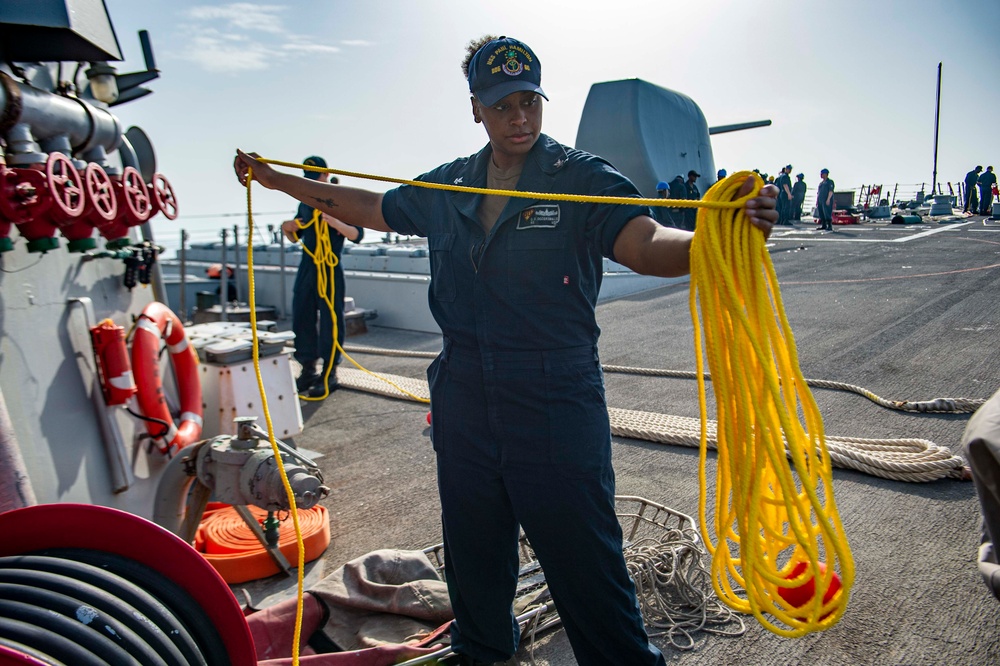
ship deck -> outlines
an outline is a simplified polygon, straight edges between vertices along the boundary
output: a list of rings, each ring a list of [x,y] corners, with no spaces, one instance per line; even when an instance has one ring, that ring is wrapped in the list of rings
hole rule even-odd
[[[876,223],[836,227],[833,233],[819,233],[810,225],[775,229],[769,246],[805,376],[862,386],[888,399],[989,398],[1000,386],[1000,354],[996,354],[1000,318],[1000,224],[974,217],[962,223],[903,225]],[[743,637],[700,636],[695,650],[682,652],[660,643],[670,664],[1000,664],[1000,607],[981,580],[975,562],[981,521],[973,483],[948,478],[924,484],[892,481],[850,470],[834,469],[835,498],[856,561],[856,580],[844,618],[830,630],[790,640],[769,633],[750,616]],[[323,558],[309,566],[306,586],[350,560],[378,548],[419,549],[441,541],[434,461],[424,405],[346,389],[321,402],[302,403],[306,427],[295,443],[323,455],[318,461],[332,491],[328,499],[334,540]],[[693,370],[695,364],[687,282],[610,300],[598,306],[603,364]],[[698,515],[698,450],[614,437],[613,452],[619,494],[642,496],[692,516]],[[958,452],[968,414],[915,414],[889,410],[853,393],[813,388],[828,435],[873,438],[924,438]],[[689,417],[699,416],[697,381],[610,373],[606,377],[609,406]],[[440,336],[380,327],[376,319],[365,334],[349,338],[347,344],[431,352],[440,349]],[[355,359],[370,370],[423,379],[428,359],[357,354]],[[553,630],[541,638],[533,654],[536,664],[558,666],[576,664],[563,631]],[[246,586],[257,600],[295,583],[273,579]]]

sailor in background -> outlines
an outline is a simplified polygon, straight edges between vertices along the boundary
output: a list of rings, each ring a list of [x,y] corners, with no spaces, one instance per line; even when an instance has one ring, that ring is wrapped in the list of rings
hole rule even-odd
[[[683,177],[678,173],[669,184],[669,197],[672,199],[687,199],[687,192]],[[686,229],[685,208],[671,208],[669,211],[673,220],[675,228]]]
[[[456,619],[450,634],[460,664],[514,663],[520,632],[512,610],[518,575],[518,533],[523,529],[537,556],[578,663],[583,666],[614,664],[664,666],[664,657],[648,640],[622,551],[623,535],[615,510],[610,426],[597,343],[596,305],[606,257],[639,273],[667,277],[688,274],[692,233],[659,225],[647,206],[576,203],[449,191],[404,185],[383,194],[307,180],[278,172],[239,150],[233,168],[244,185],[250,167],[261,186],[282,191],[351,223],[378,231],[426,237],[431,256],[430,309],[443,334],[442,351],[428,368],[432,413],[431,438],[437,460],[447,583]],[[479,152],[440,166],[418,178],[425,182],[480,188],[639,197],[639,190],[603,158],[563,145],[541,133],[543,102],[539,59],[529,47],[516,39],[488,37],[470,42],[462,69],[467,73],[473,120],[483,125],[490,141]],[[766,236],[776,220],[774,187],[745,203],[747,220]],[[740,194],[751,193],[754,181],[746,180]]]
[[[977,165],[974,170],[969,171],[964,179],[965,189],[965,199],[963,208],[963,212],[968,212],[973,215],[977,214],[979,207],[979,199],[977,193],[978,180],[983,168],[981,165]]]
[[[807,186],[804,181],[804,173],[796,174],[796,181],[792,186],[792,212],[791,221],[801,221],[801,217]]]
[[[832,224],[834,205],[834,189],[835,185],[833,180],[829,178],[829,170],[825,168],[820,171],[821,181],[817,191],[817,200],[816,204],[817,214],[822,230],[832,231]]]
[[[228,302],[237,302],[238,296],[234,270],[231,266],[226,265],[227,289],[227,294],[225,300]],[[220,281],[220,285],[216,287],[215,293],[220,296],[220,301],[223,300],[221,296],[221,291],[222,263],[213,263],[206,270],[206,274],[209,279]]]
[[[688,174],[688,179],[685,185],[685,190],[686,198],[690,200],[701,200],[701,194],[697,185],[696,181],[701,175],[694,170],[689,170]],[[697,208],[686,208],[684,211],[685,229],[689,231],[695,231],[697,220]]]
[[[994,189],[997,184],[997,179],[992,166],[988,166],[985,172],[980,175],[978,181],[980,192],[980,215],[989,216],[992,214],[991,208],[994,195]]]
[[[345,338],[344,307],[345,277],[340,261],[345,238],[359,244],[363,237],[363,228],[346,224],[334,217],[300,202],[295,218],[282,223],[281,230],[290,242],[301,242],[304,250],[293,285],[292,326],[295,337],[295,358],[303,368],[296,382],[297,390],[311,397],[321,397],[328,392],[320,380],[326,373],[326,364],[321,370],[317,370],[317,361],[321,358],[334,363],[329,375],[328,388],[331,393],[337,387],[336,364],[341,356],[339,350],[333,350],[333,319],[328,306],[318,290],[318,269],[310,254],[317,251],[317,224],[326,224],[330,229],[330,246],[337,259],[332,282],[327,282],[328,297],[332,297],[337,324],[337,339],[342,347]],[[303,177],[323,183],[330,181],[330,173],[305,170]],[[328,163],[321,157],[312,156],[303,161],[305,165],[326,168]]]
[[[792,170],[792,165],[787,165],[781,169],[780,174],[775,180],[774,184],[778,187],[779,193],[777,202],[779,218],[778,224],[785,225],[789,225],[791,219],[792,201],[793,197],[791,187],[790,174]]]
[[[664,226],[674,227],[678,226],[670,211],[673,210],[665,207],[659,207],[654,210],[655,218]],[[669,190],[669,184],[665,181],[659,181],[656,186],[657,194],[657,198],[667,199],[670,195]]]

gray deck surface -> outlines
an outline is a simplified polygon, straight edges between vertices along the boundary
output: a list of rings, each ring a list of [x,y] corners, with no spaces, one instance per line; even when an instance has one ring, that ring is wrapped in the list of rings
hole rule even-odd
[[[805,377],[857,384],[889,399],[987,398],[1000,387],[1000,225],[977,218],[964,224],[891,225],[884,223],[841,227],[822,235],[809,226],[775,230],[770,247]],[[980,580],[974,561],[979,540],[979,507],[972,482],[947,479],[919,485],[890,481],[847,470],[834,469],[836,501],[855,557],[857,574],[850,603],[841,622],[828,631],[793,640],[774,636],[748,616],[748,630],[742,638],[702,637],[694,651],[664,650],[668,662],[687,664],[1000,664],[1000,605]],[[441,541],[433,453],[428,437],[425,405],[341,389],[323,403],[302,403],[307,430],[294,443],[324,455],[319,461],[332,492],[325,504],[331,513],[333,542],[322,560],[310,566],[307,584],[347,561],[378,548],[418,549]],[[606,364],[695,370],[686,283],[622,298],[599,306],[601,360]],[[613,448],[619,494],[640,495],[693,516],[698,512],[697,450],[615,437]],[[917,415],[888,410],[852,393],[813,389],[829,435],[881,438],[925,438],[956,451],[969,415]],[[606,379],[609,406],[698,417],[696,381],[608,373]],[[372,326],[366,334],[349,338],[348,344],[429,351],[440,349],[440,337]],[[356,359],[371,370],[422,378],[428,360],[358,354]],[[563,632],[557,629],[540,640],[534,655],[538,665],[576,664]],[[257,598],[275,590],[281,583],[275,580],[249,586]]]

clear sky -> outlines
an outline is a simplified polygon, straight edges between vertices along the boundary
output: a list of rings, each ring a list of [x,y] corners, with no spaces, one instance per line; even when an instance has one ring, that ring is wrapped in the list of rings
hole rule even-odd
[[[938,161],[939,182],[959,182],[975,164],[1000,166],[1000,39],[1000,3],[995,0],[838,0],[816,1],[648,0],[538,0],[518,3],[463,0],[270,0],[234,3],[205,0],[106,0],[125,59],[119,72],[144,69],[137,30],[148,29],[162,77],[148,84],[153,94],[113,109],[126,126],[142,126],[156,148],[159,169],[174,185],[182,215],[173,223],[158,217],[154,225],[158,239],[170,246],[182,226],[198,241],[216,237],[207,231],[242,221],[217,216],[246,210],[245,193],[232,175],[231,162],[236,146],[291,163],[322,154],[332,167],[409,179],[453,158],[474,153],[487,141],[484,130],[473,122],[460,64],[467,41],[486,33],[507,34],[528,43],[539,56],[547,95],[542,131],[571,146],[591,84],[635,77],[686,94],[700,106],[710,126],[771,118],[773,126],[712,137],[715,164],[731,171],[757,168],[773,174],[788,162],[814,187],[820,168],[828,167],[840,190],[878,182],[914,189],[932,178],[937,65],[943,63]],[[292,200],[257,187],[254,208],[264,213],[294,212]],[[351,180],[349,184],[384,191],[389,185]],[[282,214],[258,217],[259,224],[281,222]]]

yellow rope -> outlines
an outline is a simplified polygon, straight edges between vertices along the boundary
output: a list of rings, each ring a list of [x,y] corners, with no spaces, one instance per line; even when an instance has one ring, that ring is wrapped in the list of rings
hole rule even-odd
[[[429,189],[530,199],[591,203],[644,205],[653,207],[692,208],[705,208],[718,210],[739,209],[750,199],[754,197],[756,193],[737,200],[719,201],[629,197],[618,197],[535,192],[516,190],[496,190],[397,178],[344,170],[305,165],[258,157],[257,160],[262,163],[362,179],[421,187]]]
[[[303,581],[305,558],[305,548],[294,493],[287,476],[282,455],[275,440],[272,421],[268,409],[267,399],[259,364],[259,347],[256,315],[254,270],[253,265],[253,243],[247,243],[247,249],[249,300],[253,350],[253,363],[267,428],[269,441],[277,464],[289,504],[297,544],[297,602],[292,650],[292,666],[299,666],[299,648],[302,624],[304,587]],[[246,184],[249,238],[253,238],[252,198],[251,195],[252,169],[249,169]]]
[[[700,462],[700,520],[712,560],[713,584],[718,595],[730,608],[753,615],[770,631],[790,638],[836,625],[845,610],[854,576],[854,561],[834,502],[831,464],[820,414],[799,367],[796,349],[763,235],[749,223],[742,209],[720,212],[700,211],[691,251],[690,307],[693,318],[702,427]],[[710,538],[707,503],[706,442],[707,411],[703,352],[709,364],[716,401],[718,432],[713,527],[718,543]],[[711,202],[731,201],[751,173],[742,171],[713,186],[704,197]],[[778,588],[797,588],[815,583],[815,594],[799,608],[781,596]],[[838,571],[843,587],[824,602],[835,576]],[[764,183],[753,174],[758,192]],[[806,569],[793,577],[794,569]]]

